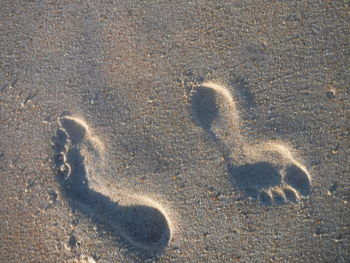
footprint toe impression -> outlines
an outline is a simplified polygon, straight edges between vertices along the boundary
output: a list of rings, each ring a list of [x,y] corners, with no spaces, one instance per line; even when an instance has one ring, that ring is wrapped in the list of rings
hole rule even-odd
[[[271,205],[272,203],[272,198],[269,192],[263,191],[262,191],[259,196],[259,200],[262,201],[260,202],[266,205]]]
[[[301,196],[305,197],[311,193],[311,187],[310,178],[305,169],[301,168],[293,158],[287,147],[277,143],[275,147],[280,155],[282,160],[289,160],[287,164],[276,161],[277,165],[265,160],[263,155],[259,157],[260,160],[242,165],[236,165],[232,157],[236,153],[236,149],[230,149],[226,138],[215,132],[219,130],[217,126],[214,130],[212,126],[219,124],[219,128],[237,134],[232,134],[232,138],[241,138],[235,144],[242,144],[237,149],[242,149],[246,144],[256,152],[260,152],[259,146],[252,146],[242,137],[236,135],[241,134],[239,124],[239,115],[235,107],[235,103],[229,91],[223,86],[217,83],[210,82],[206,82],[201,85],[194,86],[191,98],[191,102],[193,117],[196,124],[202,128],[207,134],[216,136],[208,136],[218,144],[218,148],[222,153],[223,157],[227,164],[228,170],[232,184],[242,190],[246,195],[252,199],[257,200],[266,205],[277,204],[284,204],[290,202],[297,202]],[[272,149],[271,156],[275,156],[276,152]],[[226,120],[226,121],[215,122],[217,119]],[[252,160],[250,155],[246,158]],[[284,149],[283,151],[277,149]],[[264,151],[268,154],[270,152]]]
[[[89,178],[95,176],[89,173],[87,167],[101,162],[98,147],[95,145],[98,139],[93,137],[89,128],[83,120],[73,117],[67,116],[60,119],[60,127],[57,131],[53,148],[55,152],[54,159],[58,174],[58,180],[61,186],[63,192],[73,209],[79,210],[83,214],[91,218],[100,228],[122,237],[135,248],[138,248],[149,251],[159,251],[163,250],[170,240],[171,234],[169,223],[166,215],[157,208],[143,204],[125,206],[121,205],[99,192],[89,186]],[[98,171],[95,168],[91,171]]]
[[[272,191],[272,193],[273,199],[276,204],[284,204],[285,202],[285,198],[281,192],[277,191]]]
[[[290,188],[285,188],[283,189],[284,193],[284,194],[287,200],[291,202],[296,202],[298,200],[298,196],[294,189]]]

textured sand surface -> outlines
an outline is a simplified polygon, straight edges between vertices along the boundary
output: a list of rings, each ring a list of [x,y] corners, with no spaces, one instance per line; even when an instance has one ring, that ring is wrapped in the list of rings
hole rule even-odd
[[[350,178],[349,174],[350,150],[349,4],[345,1],[117,1],[11,1],[1,0],[0,9],[0,262],[348,262],[350,257]]]

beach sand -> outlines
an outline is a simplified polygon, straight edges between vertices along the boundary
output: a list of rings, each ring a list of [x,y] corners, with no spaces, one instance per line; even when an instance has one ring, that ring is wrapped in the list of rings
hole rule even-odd
[[[349,17],[349,5],[344,1],[102,1],[2,1],[0,8],[0,201],[0,262],[348,262],[350,257],[350,185],[349,166],[350,160]]]

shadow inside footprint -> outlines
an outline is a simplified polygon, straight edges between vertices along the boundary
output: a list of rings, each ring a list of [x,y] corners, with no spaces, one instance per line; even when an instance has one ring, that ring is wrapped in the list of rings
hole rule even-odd
[[[309,176],[299,167],[293,164],[289,166],[288,166],[285,171],[284,181],[295,189],[303,195],[306,196],[310,194],[311,190],[311,186]]]
[[[198,87],[194,89],[194,93],[191,98],[192,111],[194,115],[194,118],[198,125],[202,127],[205,131],[210,131],[213,122],[218,116],[218,107],[216,101],[216,92],[212,89],[204,87]]]
[[[284,176],[281,175],[281,168],[268,162],[259,162],[240,166],[235,166],[231,164],[228,164],[228,170],[231,176],[231,181],[233,185],[237,186],[249,197],[260,201],[265,204],[283,204],[287,201],[292,202],[296,202],[300,199],[300,195],[305,197],[311,193],[311,188],[310,179],[306,172],[295,164],[291,164],[285,168]]]
[[[87,179],[85,175],[85,168],[83,164],[83,158],[80,154],[78,150],[73,148],[68,151],[66,156],[67,162],[71,167],[66,169],[71,169],[70,173],[66,179],[62,182],[66,191],[67,195],[72,199],[84,203],[90,202],[90,192]]]
[[[157,253],[162,251],[168,243],[170,239],[170,228],[167,220],[163,213],[156,208],[144,205],[139,205],[123,206],[113,201],[108,197],[89,188],[88,179],[83,157],[77,148],[73,147],[67,151],[65,158],[65,163],[59,152],[56,152],[55,165],[60,168],[58,171],[58,180],[72,208],[79,211],[90,218],[102,229],[116,235],[117,237],[122,236],[135,247],[140,248],[143,250]],[[64,136],[61,130],[58,130],[54,149],[62,151],[62,145],[67,140]]]
[[[260,191],[281,184],[282,179],[280,174],[277,168],[268,162],[258,162],[256,163],[239,166],[228,165],[228,169],[231,176],[232,183],[237,186],[241,188],[248,196],[252,198],[257,199]]]
[[[291,202],[297,202],[298,198],[297,192],[305,196],[310,193],[310,182],[308,177],[303,170],[293,164],[286,169],[286,174],[284,178],[282,178],[279,167],[277,167],[268,162],[258,162],[256,163],[239,166],[228,165],[228,169],[231,176],[231,181],[233,185],[237,186],[248,196],[253,199],[257,200],[266,205],[270,205],[275,204],[279,205],[284,204],[288,201]],[[288,185],[281,187],[283,182]]]
[[[76,121],[68,118],[63,118],[61,121],[62,126],[66,128],[65,129],[70,136],[71,140],[73,144],[79,144],[84,138],[86,134],[86,128],[84,127]]]

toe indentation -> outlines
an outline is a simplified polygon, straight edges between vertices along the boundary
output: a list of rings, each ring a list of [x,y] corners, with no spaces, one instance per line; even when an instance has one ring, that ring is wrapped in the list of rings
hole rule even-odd
[[[283,190],[286,198],[288,200],[291,202],[297,202],[298,198],[297,194],[296,193],[293,189],[288,188],[284,188]]]
[[[282,193],[275,191],[272,192],[274,202],[277,204],[283,204],[285,203],[285,199],[282,194]]]
[[[262,203],[266,205],[271,205],[272,203],[272,199],[269,193],[268,193],[264,191],[260,193],[259,198],[259,199],[261,202]]]

